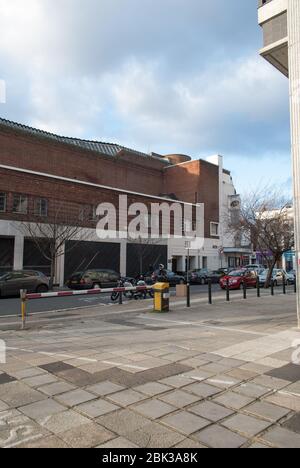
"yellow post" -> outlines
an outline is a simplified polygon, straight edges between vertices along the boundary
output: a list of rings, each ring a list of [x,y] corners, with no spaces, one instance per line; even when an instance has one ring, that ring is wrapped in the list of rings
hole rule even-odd
[[[22,325],[22,330],[24,330],[26,325],[26,296],[27,292],[26,290],[22,290],[20,291],[21,301],[21,307]]]

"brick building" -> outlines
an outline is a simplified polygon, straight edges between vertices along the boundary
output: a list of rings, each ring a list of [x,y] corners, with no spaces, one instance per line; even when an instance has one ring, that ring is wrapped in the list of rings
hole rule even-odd
[[[72,222],[81,223],[88,235],[88,240],[80,240],[71,252],[59,257],[56,267],[56,281],[62,285],[68,275],[81,268],[108,268],[117,270],[124,274],[133,275],[139,272],[141,260],[137,258],[137,243],[125,239],[101,240],[96,235],[96,207],[102,202],[117,204],[118,195],[127,195],[129,203],[142,202],[150,206],[152,202],[189,204],[194,207],[200,203],[204,204],[204,224],[205,240],[203,248],[191,252],[191,268],[219,268],[226,247],[228,255],[240,262],[241,255],[235,251],[235,245],[224,232],[223,217],[231,210],[232,200],[238,199],[229,172],[223,169],[223,160],[220,156],[204,160],[191,160],[189,156],[146,154],[117,145],[62,137],[5,120],[0,119],[0,270],[34,268],[48,272],[49,264],[37,249],[33,241],[25,236],[20,228],[22,222],[49,223],[56,215],[59,206],[64,206]],[[175,242],[162,241],[146,245],[143,254],[143,269],[147,272],[149,265],[164,263],[175,271],[184,271],[186,266],[186,251],[183,239]],[[83,212],[89,215],[82,217]]]

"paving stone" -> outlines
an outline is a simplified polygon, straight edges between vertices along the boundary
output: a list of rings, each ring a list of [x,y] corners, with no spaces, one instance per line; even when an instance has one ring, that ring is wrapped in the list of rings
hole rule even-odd
[[[72,391],[56,396],[57,400],[70,407],[73,407],[92,400],[96,398],[95,395],[92,394],[84,390],[79,389],[77,390],[72,390]]]
[[[138,446],[130,441],[122,437],[121,437],[114,439],[107,442],[106,443],[99,446],[97,448],[101,449],[120,448],[120,449],[124,448],[138,448]]]
[[[254,443],[250,446],[247,448],[252,449],[268,449],[272,448],[268,446],[261,443],[256,442]]]
[[[47,364],[38,366],[42,369],[50,373],[54,374],[59,373],[65,371],[74,369],[74,367],[62,361],[57,361],[59,362],[54,362]]]
[[[135,431],[149,424],[149,420],[134,412],[129,410],[120,410],[116,412],[105,416],[99,417],[96,421],[102,426],[106,427],[109,430],[123,436],[129,431]]]
[[[142,448],[169,448],[181,442],[185,437],[171,430],[156,423],[151,423],[145,426],[144,426],[142,430],[137,430],[126,434],[126,438],[130,440],[135,444]]]
[[[290,384],[284,388],[284,391],[300,396],[300,380],[292,384]]]
[[[271,424],[270,422],[266,422],[253,417],[241,414],[237,414],[223,422],[222,425],[229,429],[243,434],[249,437],[253,437],[257,435],[267,429]]]
[[[234,448],[239,448],[243,446],[247,441],[247,439],[229,430],[218,425],[214,425],[200,432],[194,436],[197,439],[202,443],[211,448],[227,448],[225,449]]]
[[[93,375],[93,384],[109,381],[116,384],[126,388],[129,387],[135,387],[146,383],[154,379],[144,377],[140,371],[138,374],[132,374],[122,369],[113,368],[111,369],[105,370],[97,373]]]
[[[246,383],[234,389],[233,391],[240,394],[244,395],[248,397],[259,398],[268,393],[270,393],[271,389],[253,384],[254,383]]]
[[[24,406],[28,404],[36,402],[36,401],[45,400],[47,397],[41,393],[35,390],[30,388],[26,385],[21,382],[11,382],[13,383],[5,384],[0,386],[0,399],[5,403],[9,405],[9,407],[15,407]]]
[[[158,382],[149,382],[149,383],[136,387],[134,390],[149,396],[156,396],[162,394],[171,390],[171,387],[160,383]]]
[[[257,402],[250,406],[246,407],[243,411],[254,415],[267,420],[271,422],[277,422],[288,414],[289,414],[290,410],[282,408],[278,406],[262,401],[264,402]]]
[[[206,447],[198,442],[188,438],[184,440],[177,445],[176,444],[175,448],[180,449],[194,449],[192,448],[201,449],[205,449]]]
[[[189,411],[205,419],[209,420],[213,422],[217,422],[221,420],[234,414],[234,412],[219,405],[209,401],[206,401],[190,408],[189,407]]]
[[[235,410],[239,410],[244,407],[249,405],[250,404],[254,401],[254,399],[232,392],[228,392],[218,397],[214,398],[214,403],[219,403],[223,405],[228,408],[234,409]]]
[[[274,369],[266,373],[269,376],[288,381],[293,383],[298,381],[299,379],[300,381],[300,366],[298,365],[293,364],[289,364],[285,366],[280,368]]]
[[[57,382],[47,385],[38,388],[39,391],[49,396],[54,396],[69,392],[75,389],[76,388],[72,385],[62,381],[61,382]]]
[[[0,376],[0,385],[6,384],[9,383],[16,381],[17,380],[13,377],[5,373],[2,373]]]
[[[1,412],[5,411],[9,409],[9,406],[5,403],[2,401],[0,401],[0,412]]]
[[[211,372],[205,371],[201,369],[197,369],[186,373],[183,375],[188,378],[189,378],[194,381],[198,381],[200,382],[212,377],[215,375]]]
[[[286,449],[291,448],[300,448],[300,435],[293,432],[284,428],[275,427],[261,437],[261,439],[272,444],[273,445],[278,448],[282,448]]]
[[[68,370],[55,373],[59,378],[67,381],[75,385],[80,387],[84,387],[97,383],[96,376],[96,374],[90,374],[80,369],[73,368]]]
[[[42,437],[32,441],[25,442],[19,445],[18,444],[18,448],[27,448],[48,449],[61,449],[70,448],[70,446],[57,437],[55,436],[49,436],[45,437]]]
[[[242,382],[240,381],[242,380],[238,380],[225,374],[223,375],[217,375],[211,379],[207,379],[206,383],[217,387],[223,389],[227,389],[237,385]]]
[[[25,406],[18,408],[21,412],[32,419],[36,420],[40,420],[45,418],[48,416],[59,413],[65,410],[65,407],[61,405],[52,399],[42,401],[38,402]]]
[[[216,363],[211,363],[202,367],[200,370],[200,371],[209,372],[213,375],[221,374],[224,373],[232,368],[232,366],[229,366],[221,365],[220,362],[214,362]]]
[[[176,390],[164,395],[162,395],[159,397],[161,400],[178,408],[183,408],[199,401],[199,397],[186,392],[181,390]]]
[[[14,410],[15,411],[9,411],[1,414],[0,437],[0,448],[12,448],[17,447],[28,441],[29,436],[31,441],[38,440],[50,434],[38,424],[35,423],[30,419],[18,411]]]
[[[94,393],[99,396],[104,396],[119,392],[125,389],[121,386],[108,381],[105,381],[88,387],[85,389],[89,392]]]
[[[225,358],[217,362],[221,365],[226,366],[230,368],[237,368],[245,364],[245,361],[238,360],[233,358]]]
[[[177,410],[175,407],[155,399],[151,400],[149,400],[146,402],[133,407],[134,410],[151,419],[158,419],[169,414]]]
[[[48,374],[42,374],[44,375],[40,375],[33,377],[23,379],[22,382],[31,387],[39,387],[48,384],[52,383],[57,382],[57,378],[52,375]]]
[[[300,434],[300,413],[298,413],[293,416],[287,421],[283,424],[283,427],[299,434]]]
[[[257,375],[261,375],[271,371],[272,369],[270,367],[255,363],[256,362],[250,362],[246,364],[245,363],[242,367],[241,365],[241,369],[248,371],[250,371],[257,374]]]
[[[140,376],[147,380],[144,383],[152,381],[160,380],[176,375],[186,373],[193,370],[192,369],[192,368],[188,366],[183,365],[176,363],[172,364],[170,364],[153,369],[150,369],[146,371],[140,373]]]
[[[111,439],[115,437],[112,433],[103,428],[97,424],[90,423],[88,424],[79,426],[62,433],[59,435],[70,447],[75,448],[92,448],[104,443]]]
[[[185,411],[183,411],[174,415],[170,415],[162,420],[163,423],[184,434],[190,435],[209,425],[209,421],[206,420],[198,416],[192,414]]]
[[[33,368],[29,368],[19,371],[15,372],[14,375],[18,380],[21,380],[25,378],[35,377],[36,376],[46,374],[46,371],[38,367],[31,367]]]
[[[244,381],[252,379],[255,377],[259,376],[258,375],[257,373],[251,371],[238,368],[235,368],[230,371],[226,372],[226,375],[237,379],[241,381]]]
[[[176,388],[181,388],[190,384],[194,382],[194,380],[182,375],[177,375],[179,376],[174,376],[161,380],[160,383]]]
[[[96,418],[103,415],[110,413],[111,413],[120,409],[119,406],[117,406],[106,401],[102,399],[98,399],[75,407],[74,409],[78,411],[91,418]]]
[[[49,416],[39,422],[46,429],[56,434],[60,434],[60,433],[68,431],[79,426],[86,425],[90,423],[89,419],[71,410],[70,410]]]
[[[300,412],[300,397],[299,397],[286,393],[283,391],[280,392],[276,393],[265,398],[265,402],[266,401],[282,407],[287,408],[291,410],[296,412]]]
[[[196,383],[185,387],[185,389],[184,390],[192,393],[202,398],[207,398],[217,394],[221,392],[221,389],[211,385],[209,385],[205,383]]]
[[[262,375],[257,377],[250,382],[253,383],[253,384],[269,388],[273,390],[280,390],[290,385],[290,382],[284,380],[271,377],[266,375]]]
[[[126,407],[146,399],[146,396],[133,390],[129,389],[128,389],[109,396],[108,398],[112,401],[120,405],[121,406]]]

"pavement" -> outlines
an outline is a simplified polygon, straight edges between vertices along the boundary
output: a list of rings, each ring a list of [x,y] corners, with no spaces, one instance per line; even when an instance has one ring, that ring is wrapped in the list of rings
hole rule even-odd
[[[181,300],[172,299],[171,312],[166,314],[153,314],[150,301],[131,302],[122,306],[96,307],[30,316],[25,331],[20,330],[20,321],[15,317],[0,317],[0,339],[5,341],[7,348],[6,364],[0,364],[0,447],[7,448],[49,447],[154,448],[300,448],[300,364],[300,332],[297,328],[295,294],[272,296],[266,293],[259,300],[253,293],[246,302],[237,294],[230,303],[226,303],[222,294],[211,307],[205,298],[194,296],[191,309],[187,309]]]

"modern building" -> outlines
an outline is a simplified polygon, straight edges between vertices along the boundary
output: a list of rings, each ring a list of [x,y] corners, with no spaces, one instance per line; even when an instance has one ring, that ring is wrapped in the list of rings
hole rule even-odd
[[[259,0],[259,7],[258,11],[259,23],[263,30],[263,47],[259,53],[290,80],[290,97],[291,119],[292,149],[294,192],[295,232],[295,238],[298,271],[300,265],[300,0]],[[297,276],[298,290],[297,296],[298,306],[298,318],[300,327],[300,276],[299,271]]]
[[[0,271],[15,269],[39,269],[49,274],[49,262],[22,228],[24,224],[49,226],[57,218],[65,222],[67,213],[69,225],[79,224],[85,233],[84,238],[68,239],[57,261],[55,278],[57,283],[62,285],[67,277],[76,271],[87,268],[104,268],[118,270],[124,275],[137,275],[141,269],[145,271],[162,263],[175,271],[184,272],[186,268],[187,254],[184,238],[174,242],[164,240],[143,244],[143,253],[141,258],[139,242],[126,239],[101,240],[96,234],[97,216],[95,211],[100,202],[111,203],[118,207],[119,195],[127,196],[129,204],[142,202],[149,207],[153,202],[187,204],[194,209],[200,204],[204,204],[204,244],[200,249],[190,251],[190,269],[205,268],[215,269],[228,264],[230,256],[241,260],[241,255],[235,252],[236,246],[232,239],[225,235],[226,228],[223,218],[239,207],[236,203],[239,199],[236,193],[230,173],[223,168],[223,158],[218,156],[204,160],[195,160],[183,155],[169,155],[147,154],[113,144],[62,137],[0,118]]]

